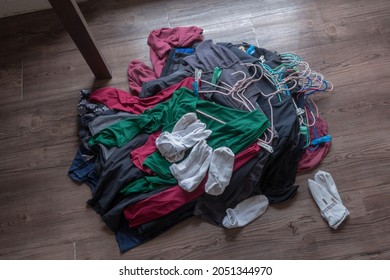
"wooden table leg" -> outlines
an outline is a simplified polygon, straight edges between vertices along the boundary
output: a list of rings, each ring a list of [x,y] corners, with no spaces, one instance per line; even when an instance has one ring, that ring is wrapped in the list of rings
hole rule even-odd
[[[65,28],[75,43],[84,58],[97,79],[108,79],[112,78],[111,72],[102,54],[97,46],[94,38],[75,0],[48,0],[64,25]]]

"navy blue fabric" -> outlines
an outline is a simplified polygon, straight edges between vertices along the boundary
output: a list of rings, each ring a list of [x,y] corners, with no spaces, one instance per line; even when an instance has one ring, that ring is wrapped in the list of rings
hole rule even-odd
[[[97,158],[95,153],[90,149],[86,143],[82,143],[79,147],[76,154],[74,159],[71,164],[68,172],[68,176],[73,180],[78,183],[85,183],[91,188],[92,192],[95,192],[96,187],[99,176],[97,171],[95,168],[95,162]]]

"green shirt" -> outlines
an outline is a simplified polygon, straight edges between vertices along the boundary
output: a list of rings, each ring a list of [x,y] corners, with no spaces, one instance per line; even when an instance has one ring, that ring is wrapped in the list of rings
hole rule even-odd
[[[264,132],[269,127],[269,122],[266,116],[260,111],[256,110],[248,112],[227,107],[208,101],[202,100],[195,96],[191,90],[183,87],[173,93],[172,97],[167,101],[161,103],[152,108],[147,110],[142,114],[138,116],[120,121],[99,132],[92,137],[89,143],[93,145],[100,143],[109,147],[118,146],[122,146],[132,139],[136,135],[140,133],[150,133],[159,130],[171,132],[176,122],[185,114],[191,112],[195,112],[200,120],[206,124],[207,129],[212,131],[211,135],[206,139],[208,145],[214,149],[223,146],[228,147],[236,154],[242,151],[256,141]],[[169,169],[170,163],[157,151],[145,160],[143,164],[153,171],[160,178],[139,180],[139,185],[136,181],[121,190],[122,193],[129,194],[135,192],[150,191],[156,187],[163,185],[166,178],[166,184],[176,184]],[[213,118],[204,115],[205,113]],[[151,184],[144,184],[148,182]]]

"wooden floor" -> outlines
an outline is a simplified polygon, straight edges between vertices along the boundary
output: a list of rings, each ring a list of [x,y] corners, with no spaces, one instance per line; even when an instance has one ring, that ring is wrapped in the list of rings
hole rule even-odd
[[[99,0],[80,4],[81,9],[112,70],[113,80],[97,81],[54,13],[50,10],[0,19],[0,259],[390,259],[390,2],[386,0],[300,0],[296,1],[278,0],[228,0],[183,0],[151,1]],[[206,223],[196,217],[184,221],[155,239],[124,254],[120,254],[114,237],[95,212],[85,205],[91,191],[86,185],[77,185],[68,178],[67,171],[78,146],[76,112],[79,90],[109,85],[128,91],[127,65],[132,59],[150,60],[146,39],[151,30],[163,27],[187,26],[196,25],[203,28],[205,37],[216,41],[247,42],[281,52],[294,51],[335,85],[334,93],[316,98],[322,117],[327,120],[333,140],[332,150],[317,169],[297,177],[300,188],[297,196],[287,203],[271,206],[262,217],[242,229],[226,231]],[[319,169],[331,172],[351,216],[339,230],[331,230],[322,218],[308,190],[307,181]]]

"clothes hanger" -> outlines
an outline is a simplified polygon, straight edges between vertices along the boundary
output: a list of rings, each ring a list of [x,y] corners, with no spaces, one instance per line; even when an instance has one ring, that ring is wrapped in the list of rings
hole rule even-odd
[[[326,135],[322,137],[318,137],[316,125],[316,120],[319,116],[319,111],[317,106],[311,96],[316,93],[321,92],[331,92],[333,89],[333,84],[325,79],[323,75],[311,69],[309,63],[303,61],[300,57],[293,53],[285,53],[280,55],[282,63],[273,69],[264,63],[260,56],[261,64],[266,72],[265,76],[272,80],[277,88],[285,88],[284,94],[298,86],[300,87],[297,97],[301,94],[304,94],[304,109],[298,108],[294,99],[292,98],[300,123],[300,133],[306,135],[306,143],[305,148],[311,145],[315,147],[309,149],[314,149],[318,148],[320,144],[328,142],[332,139],[330,135]],[[310,140],[309,128],[313,128],[314,139]],[[291,87],[285,85],[290,81],[294,81],[294,83]]]
[[[244,94],[245,91],[248,86],[253,83],[260,80],[263,76],[262,71],[259,78],[255,79],[257,73],[257,69],[262,69],[258,66],[253,64],[246,64],[246,66],[252,66],[255,70],[253,75],[249,77],[246,76],[245,72],[239,71],[232,73],[232,75],[242,74],[243,78],[239,80],[232,86],[229,85],[223,82],[220,82],[225,86],[218,85],[205,80],[199,78],[200,82],[208,84],[218,88],[213,90],[199,90],[198,93],[216,93],[224,95],[229,96],[238,102],[242,104],[250,111],[258,109],[248,100]],[[271,134],[270,140],[265,132],[264,134],[265,140],[260,138],[258,140],[258,145],[262,147],[271,153],[273,152],[273,148],[270,144],[273,138],[274,133],[273,130],[273,111],[271,114],[272,118],[271,125],[271,129],[267,127],[267,131]],[[196,113],[197,112],[203,115],[221,123],[226,125],[226,123],[200,110],[196,109]],[[221,91],[225,90],[226,92]]]
[[[221,86],[203,79],[200,79],[201,82],[204,83],[211,85],[222,90],[212,89],[214,90],[199,90],[199,93],[216,93],[221,94],[227,96],[229,96],[236,101],[244,105],[244,106],[248,111],[252,111],[255,108],[251,102],[244,96],[239,93],[239,89],[243,86],[243,84],[246,79],[246,74],[242,71],[238,71],[231,74],[234,75],[242,73],[244,77],[243,79],[239,80],[232,86],[229,85],[223,82],[224,86]],[[220,91],[224,90],[227,92]]]

